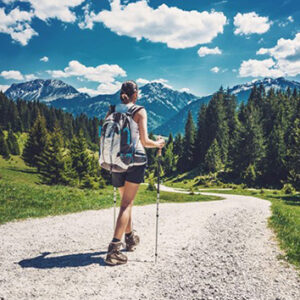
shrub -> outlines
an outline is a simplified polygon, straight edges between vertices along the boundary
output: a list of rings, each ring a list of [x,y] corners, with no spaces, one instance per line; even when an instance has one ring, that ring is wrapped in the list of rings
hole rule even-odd
[[[246,189],[247,187],[248,186],[244,183],[243,182],[240,186],[241,189]]]
[[[190,195],[194,195],[195,194],[195,190],[194,187],[190,187],[189,189],[189,193]]]
[[[260,191],[260,194],[264,194],[265,192],[262,188]]]
[[[152,173],[148,175],[150,176],[149,177],[147,190],[153,191],[157,189],[156,188],[154,181],[154,174]]]
[[[283,192],[285,194],[294,194],[296,191],[292,184],[288,183],[286,183],[281,190],[281,192]]]

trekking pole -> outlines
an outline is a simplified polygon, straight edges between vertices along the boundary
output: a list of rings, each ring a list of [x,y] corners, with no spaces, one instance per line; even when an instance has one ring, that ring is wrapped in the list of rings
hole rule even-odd
[[[156,236],[155,253],[155,264],[157,261],[157,250],[158,232],[158,225],[159,209],[159,205],[160,189],[159,185],[160,181],[160,172],[161,154],[162,150],[160,147],[158,150],[158,165],[157,170],[158,174],[157,189],[157,198],[156,205],[157,203],[156,210]]]
[[[114,192],[113,196],[114,202],[114,219],[113,223],[114,221],[113,226],[114,230],[115,230],[116,222],[115,223],[116,215],[116,187],[114,187]]]

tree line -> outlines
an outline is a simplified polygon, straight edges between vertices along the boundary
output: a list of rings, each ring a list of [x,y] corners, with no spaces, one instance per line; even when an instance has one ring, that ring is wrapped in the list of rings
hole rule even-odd
[[[9,99],[2,93],[0,93],[0,153],[3,157],[8,159],[11,154],[16,155],[20,155],[24,161],[28,166],[35,167],[43,183],[54,185],[55,184],[60,184],[83,187],[98,188],[104,187],[110,180],[108,174],[98,166],[98,158],[93,153],[98,150],[98,129],[99,121],[97,118],[89,119],[86,115],[82,114],[78,117],[74,117],[60,109],[53,108],[37,101],[29,102],[21,100],[13,101]],[[22,132],[28,132],[28,137],[21,154],[16,134]],[[3,130],[9,130],[6,138],[4,134]]]
[[[286,91],[270,89],[266,92],[262,84],[252,88],[248,101],[238,106],[236,97],[221,87],[211,98],[210,102],[200,105],[196,125],[189,110],[186,122],[184,134],[177,133],[174,139],[171,133],[163,150],[162,166],[164,175],[170,176],[194,170],[196,175],[216,174],[221,181],[245,183],[249,186],[264,186],[277,187],[290,182],[295,188],[300,189],[300,94],[295,88],[292,92],[289,87]],[[44,182],[51,184],[66,184],[96,187],[110,182],[110,175],[98,166],[97,158],[88,152],[88,148],[93,151],[98,151],[98,128],[99,122],[98,118],[89,119],[84,113],[74,118],[71,114],[36,101],[30,102],[19,100],[15,102],[6,98],[4,94],[0,92],[0,154],[8,158],[9,153],[17,155],[21,153],[14,132],[28,132],[28,138],[22,156],[27,164],[36,167]],[[156,173],[156,150],[146,148],[148,159],[149,172]],[[1,129],[9,131],[6,138]],[[154,139],[154,135],[150,132],[149,137]]]
[[[228,88],[226,92],[222,87],[211,97],[209,103],[200,105],[196,125],[189,110],[186,122],[184,135],[179,133],[174,137],[170,134],[166,145],[163,149],[163,163],[164,173],[168,176],[193,170],[199,175],[216,173],[220,180],[246,184],[250,186],[259,186],[280,187],[285,183],[291,183],[295,188],[300,189],[300,94],[296,89],[283,91],[272,88],[266,92],[264,87],[261,83],[259,86],[254,85],[246,105],[243,101],[238,108],[236,96],[230,94]]]
[[[98,137],[98,131],[99,119],[95,117],[93,118],[89,118],[83,113],[75,117],[72,114],[37,101],[27,101],[20,99],[13,101],[7,98],[4,93],[0,92],[0,128],[3,130],[8,130],[10,129],[14,132],[29,132],[37,118],[38,115],[43,116],[46,121],[46,127],[48,131],[52,132],[57,124],[62,129],[63,139],[67,144],[74,136],[78,136],[80,130],[81,130],[90,148],[97,151]]]

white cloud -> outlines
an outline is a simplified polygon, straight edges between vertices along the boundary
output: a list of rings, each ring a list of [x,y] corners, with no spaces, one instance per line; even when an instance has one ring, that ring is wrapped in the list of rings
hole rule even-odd
[[[78,24],[81,30],[82,29],[93,29],[95,21],[96,22],[100,22],[99,15],[96,15],[95,12],[91,11],[90,13],[90,5],[88,4],[82,8],[84,12],[84,20],[82,21]]]
[[[47,56],[43,56],[45,57],[40,58],[40,61],[47,62],[49,61],[49,58]]]
[[[19,43],[24,46],[27,45],[29,40],[34,36],[38,34],[30,25],[32,19],[34,15],[32,11],[26,12],[28,11],[20,11],[18,7],[12,10],[6,15],[4,8],[0,8],[0,32],[2,33],[9,34],[13,40]]]
[[[77,90],[83,93],[86,93],[93,97],[94,96],[96,96],[100,94],[113,94],[120,90],[122,83],[118,81],[114,81],[116,82],[108,83],[103,83],[99,84],[96,90],[84,87],[82,88],[78,88]]]
[[[143,0],[129,3],[126,5],[121,5],[119,0],[110,0],[111,10],[103,10],[96,14],[92,12],[85,11],[85,20],[79,24],[80,28],[93,28],[93,22],[102,22],[108,28],[119,35],[123,35],[135,38],[138,42],[143,38],[152,42],[159,42],[166,43],[168,47],[177,49],[182,48],[192,47],[199,44],[210,43],[219,33],[223,33],[223,28],[227,20],[225,15],[222,12],[208,11],[199,12],[195,10],[187,11],[174,7],[170,7],[163,3],[158,7],[154,9],[148,5],[147,1]]]
[[[2,71],[0,74],[0,76],[8,80],[29,80],[27,81],[33,80],[37,78],[34,74],[29,74],[23,75],[20,71],[16,70],[11,70],[7,71]]]
[[[0,76],[6,79],[21,80],[25,79],[24,78],[20,71],[12,70],[8,70],[10,71],[2,71],[0,74]]]
[[[51,77],[58,78],[64,78],[73,76],[77,76],[82,77],[88,80],[101,83],[111,83],[115,81],[115,77],[119,76],[124,77],[126,76],[126,72],[119,66],[115,64],[113,65],[104,64],[93,67],[87,67],[79,62],[75,60],[69,62],[68,66],[62,70],[48,70],[47,72],[53,76]]]
[[[78,6],[86,0],[18,0],[21,2],[26,2],[30,4],[31,8],[33,8],[35,16],[44,21],[45,21],[51,18],[56,18],[64,22],[75,22],[76,18],[76,14],[70,10],[77,6]],[[6,0],[7,3],[16,2],[16,0]]]
[[[211,72],[217,73],[221,70],[216,66],[210,69]]]
[[[138,78],[136,81],[138,84],[145,85],[145,84],[157,82],[162,84],[166,87],[172,89],[174,88],[171,85],[167,84],[168,80],[166,79],[161,78],[152,80],[148,80],[143,78]]]
[[[190,89],[188,88],[182,88],[178,91],[183,92],[185,92],[189,93],[190,91]]]
[[[280,38],[277,43],[273,48],[261,48],[255,53],[258,55],[269,55],[271,58],[263,60],[255,60],[251,59],[247,61],[243,61],[240,68],[240,76],[244,77],[247,76],[260,76],[264,77],[293,76],[300,74],[300,33],[297,33],[294,39],[288,39]]]
[[[221,54],[222,52],[218,47],[212,48],[204,47],[200,47],[198,51],[199,52],[197,52],[200,57],[203,57],[209,54]]]
[[[277,45],[275,47],[271,48],[261,48],[255,53],[258,54],[268,54],[278,60],[286,58],[292,56],[298,56],[298,59],[300,59],[300,33],[297,33],[294,39],[287,39],[281,38],[277,41]]]
[[[292,16],[290,16],[286,19],[291,22],[291,23],[295,21],[294,20]]]
[[[263,60],[250,59],[246,61],[243,61],[240,67],[239,71],[239,75],[242,77],[250,77],[248,76],[255,77],[279,77],[284,75],[282,71],[277,68],[275,63],[272,58],[267,59]]]
[[[30,7],[30,11],[21,10],[17,7],[12,10],[6,14],[4,8],[0,8],[0,32],[5,33],[10,35],[13,40],[18,42],[23,46],[27,45],[30,39],[34,36],[39,34],[30,26],[32,18],[36,17],[44,21],[47,21],[52,18],[55,18],[64,22],[76,22],[76,16],[72,9],[81,4],[86,0],[19,0],[19,2],[25,2],[29,3]],[[6,4],[10,4],[18,0],[1,0]]]
[[[77,90],[82,93],[86,93],[90,95],[91,96],[96,96],[100,94],[97,90],[92,89],[85,87],[81,87],[83,88],[78,88]]]
[[[11,86],[8,85],[0,85],[0,91],[4,92]]]
[[[97,89],[98,90],[100,94],[109,94],[116,93],[121,87],[122,83],[118,81],[114,82],[105,82],[100,84]]]
[[[236,35],[240,34],[241,35],[247,35],[255,33],[260,34],[267,32],[272,24],[271,20],[270,22],[268,18],[269,17],[262,17],[257,14],[254,12],[249,12],[251,13],[247,13],[241,14],[242,13],[237,13],[234,18],[234,24],[236,27],[234,34]]]
[[[30,81],[38,78],[33,74],[29,74],[24,76],[26,80]]]

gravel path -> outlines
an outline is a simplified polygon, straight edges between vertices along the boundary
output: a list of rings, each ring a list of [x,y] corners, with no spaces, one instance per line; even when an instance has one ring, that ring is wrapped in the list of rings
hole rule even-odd
[[[128,264],[112,267],[105,265],[104,260],[109,242],[113,233],[113,209],[93,210],[59,216],[13,222],[0,226],[0,299],[118,299],[190,299],[223,299],[265,299],[281,300],[286,299],[300,300],[300,277],[293,266],[276,258],[280,251],[273,233],[267,226],[267,219],[270,215],[270,202],[255,197],[207,193],[207,195],[217,195],[226,198],[218,201],[170,204],[160,203],[158,250],[158,263],[154,264],[156,205],[133,206],[133,225],[142,240],[136,251],[128,253]],[[161,190],[170,189],[161,185]]]

